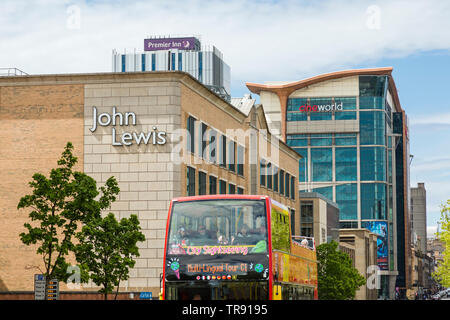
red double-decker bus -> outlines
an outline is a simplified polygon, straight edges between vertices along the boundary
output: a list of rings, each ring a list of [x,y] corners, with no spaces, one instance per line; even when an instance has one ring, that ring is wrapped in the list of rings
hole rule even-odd
[[[317,264],[315,248],[313,239],[292,240],[290,232],[290,217],[288,208],[267,196],[245,195],[212,195],[206,196],[177,198],[171,201],[167,222],[164,261],[160,298],[170,300],[246,300],[317,299]]]

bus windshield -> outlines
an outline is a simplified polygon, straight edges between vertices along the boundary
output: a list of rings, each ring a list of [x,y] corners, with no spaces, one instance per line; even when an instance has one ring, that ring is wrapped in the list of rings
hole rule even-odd
[[[226,199],[219,200],[208,200],[196,201],[174,202],[172,212],[168,237],[168,254],[212,255],[217,254],[238,254],[267,253],[267,218],[264,200]]]

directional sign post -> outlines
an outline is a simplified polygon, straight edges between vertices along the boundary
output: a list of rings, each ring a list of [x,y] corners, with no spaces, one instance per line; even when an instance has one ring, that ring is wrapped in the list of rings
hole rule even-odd
[[[35,274],[34,281],[34,290],[35,300],[46,300],[46,278],[44,275],[40,274]]]

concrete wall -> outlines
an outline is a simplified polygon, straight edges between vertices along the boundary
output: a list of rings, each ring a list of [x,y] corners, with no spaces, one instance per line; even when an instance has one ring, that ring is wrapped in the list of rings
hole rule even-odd
[[[165,145],[139,144],[113,146],[112,125],[97,128],[94,132],[90,132],[93,125],[93,107],[97,107],[97,116],[103,112],[111,114],[113,106],[125,116],[125,112],[134,112],[136,117],[136,126],[131,125],[131,116],[128,126],[116,126],[116,142],[120,142],[122,132],[138,133],[158,132],[172,132],[180,127],[180,83],[176,81],[163,81],[102,84],[86,84],[85,91],[84,128],[85,152],[84,171],[95,179],[102,186],[110,176],[116,176],[121,190],[118,200],[112,205],[111,210],[118,218],[129,217],[132,213],[138,216],[142,230],[146,237],[146,241],[140,244],[140,257],[136,259],[136,266],[130,273],[130,280],[121,282],[121,287],[127,290],[159,290],[159,275],[162,271],[162,263],[166,222],[169,204],[172,198],[180,195],[180,167],[171,163],[171,153],[174,148],[170,138]]]

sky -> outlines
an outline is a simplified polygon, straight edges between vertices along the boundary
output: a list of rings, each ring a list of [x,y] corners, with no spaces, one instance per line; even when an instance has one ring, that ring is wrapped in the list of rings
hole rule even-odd
[[[143,39],[152,35],[195,35],[200,37],[203,45],[215,45],[223,54],[223,58],[231,67],[231,93],[234,98],[249,92],[244,82],[263,83],[269,81],[296,81],[316,75],[346,69],[392,66],[394,79],[399,92],[400,102],[409,117],[411,163],[411,187],[423,181],[427,190],[427,220],[429,235],[435,232],[440,215],[440,205],[450,198],[450,108],[447,94],[450,90],[450,82],[447,78],[450,72],[450,1],[444,0],[389,1],[337,0],[330,1],[282,0],[220,0],[171,0],[136,1],[114,0],[81,1],[49,0],[1,0],[0,5],[0,67],[16,67],[30,74],[111,72],[113,48],[120,52],[143,51]]]

